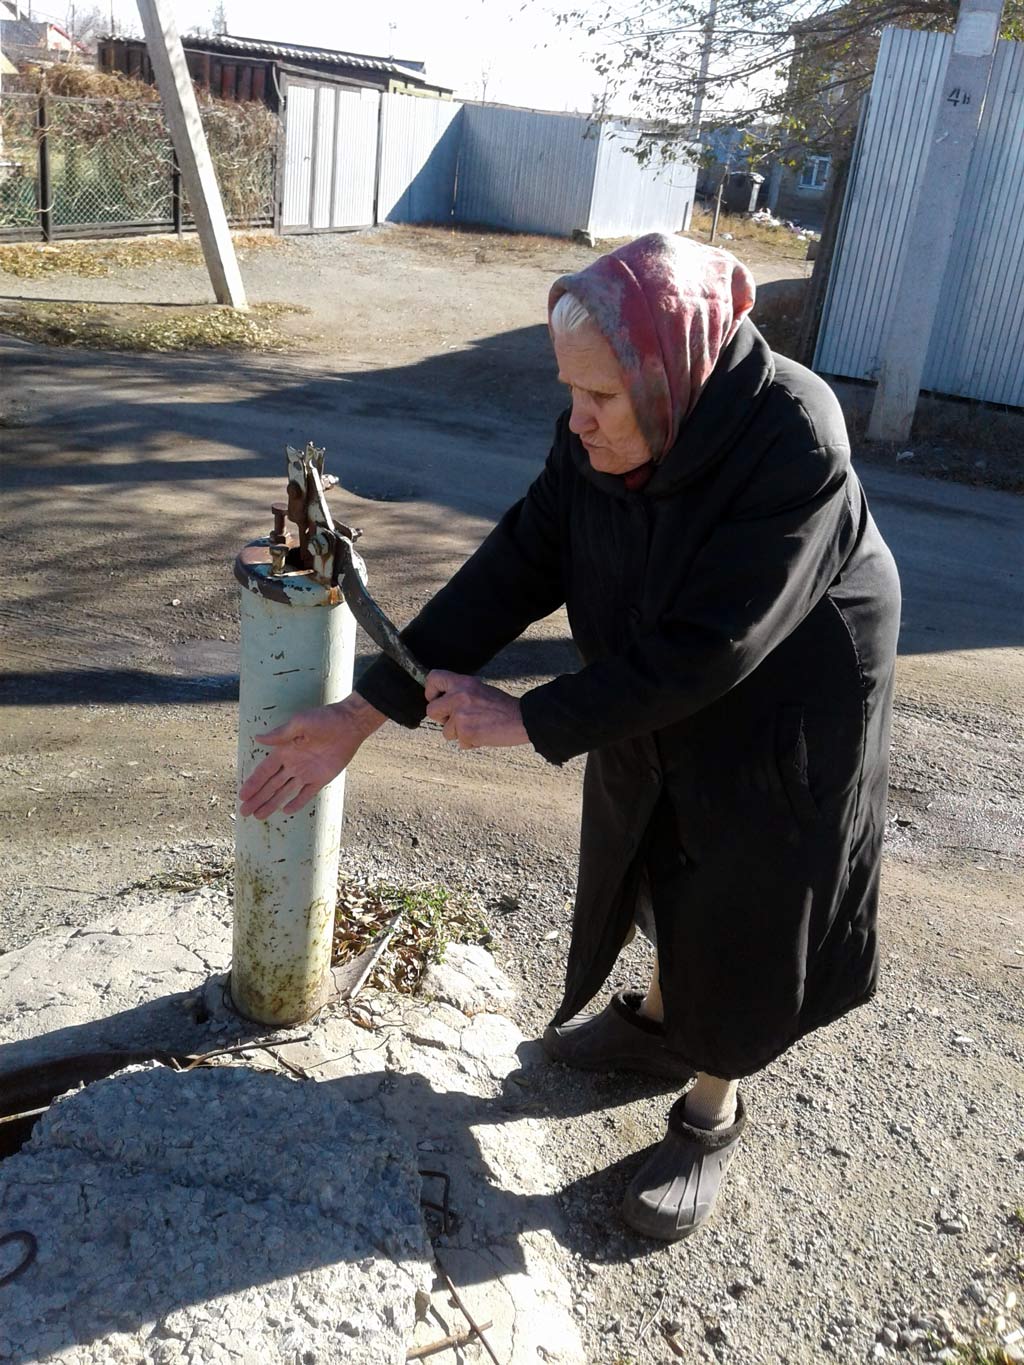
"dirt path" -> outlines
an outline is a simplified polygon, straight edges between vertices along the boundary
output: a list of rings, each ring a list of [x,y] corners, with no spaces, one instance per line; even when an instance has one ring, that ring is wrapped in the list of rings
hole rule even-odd
[[[541,318],[550,277],[593,256],[582,248],[547,242],[522,259],[494,244],[473,247],[376,235],[310,240],[259,255],[248,280],[254,297],[307,301],[314,313],[289,324],[319,333],[313,352],[264,360],[105,356],[0,341],[4,365],[5,585],[0,614],[5,643],[0,722],[0,950],[18,946],[56,923],[87,923],[116,888],[174,867],[221,858],[231,849],[238,624],[231,560],[282,491],[284,443],[318,440],[344,484],[334,502],[361,526],[373,585],[398,619],[408,618],[469,552],[541,465],[559,403]],[[886,883],[886,978],[879,1004],[802,1046],[750,1088],[756,1124],[719,1221],[701,1240],[672,1252],[641,1247],[608,1218],[637,1153],[659,1135],[668,1099],[609,1077],[583,1081],[554,1069],[533,1098],[538,1114],[558,1112],[551,1134],[567,1179],[566,1205],[593,1249],[574,1269],[594,1362],[665,1361],[669,1348],[643,1321],[655,1310],[678,1325],[691,1360],[782,1361],[893,1359],[901,1331],[916,1358],[943,1347],[942,1311],[965,1331],[992,1319],[1022,1254],[1013,1219],[1022,1196],[1023,932],[1020,915],[1024,748],[1024,602],[1019,567],[1024,501],[867,468],[871,504],[901,563],[906,595]],[[348,787],[346,857],[362,868],[474,885],[490,905],[499,954],[523,987],[522,1027],[541,1027],[557,999],[573,878],[582,764],[551,770],[524,751],[458,755],[434,731],[387,728],[354,766]],[[574,665],[566,621],[559,612],[505,652],[489,672],[517,690]],[[182,270],[119,280],[115,291],[201,297],[202,276]],[[112,281],[73,281],[79,297],[114,297]],[[635,949],[619,965],[621,983],[644,969]]]

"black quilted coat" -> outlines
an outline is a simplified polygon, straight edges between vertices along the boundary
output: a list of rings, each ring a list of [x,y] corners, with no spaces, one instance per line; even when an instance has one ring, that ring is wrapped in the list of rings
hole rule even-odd
[[[641,491],[626,491],[621,479],[595,472],[563,414],[544,470],[464,566],[403,634],[425,665],[472,674],[529,624],[565,604],[583,667],[526,693],[521,712],[535,750],[553,764],[587,752],[577,898],[565,993],[557,1023],[580,1011],[604,984],[633,921],[642,868],[650,870],[667,1026],[674,1044],[697,1070],[732,1079],[758,1071],[801,1036],[871,998],[878,976],[876,925],[899,602],[898,575],[853,472],[842,414],[828,386],[804,368],[774,354],[747,320],[722,357],[673,449]],[[424,717],[423,693],[388,660],[380,660],[362,678],[358,692],[390,717],[413,727]]]

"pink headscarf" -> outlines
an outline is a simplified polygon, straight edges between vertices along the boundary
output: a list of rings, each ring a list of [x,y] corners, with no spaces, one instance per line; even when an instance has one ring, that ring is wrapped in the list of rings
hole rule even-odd
[[[634,409],[656,464],[671,449],[686,418],[690,415],[721,354],[752,307],[755,294],[754,278],[742,263],[726,251],[675,236],[649,234],[597,259],[582,271],[558,278],[549,292],[549,312],[564,293],[570,292],[583,304],[610,345],[628,381]]]

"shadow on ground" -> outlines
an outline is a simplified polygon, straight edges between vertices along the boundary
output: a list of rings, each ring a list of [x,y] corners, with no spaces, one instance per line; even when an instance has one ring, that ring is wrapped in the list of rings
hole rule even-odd
[[[61,1101],[55,1135],[42,1131],[24,1150],[26,1158],[57,1153],[61,1172],[42,1205],[31,1202],[32,1171],[19,1152],[0,1163],[0,1235],[24,1231],[38,1242],[38,1255],[7,1289],[37,1305],[49,1352],[87,1345],[112,1331],[133,1332],[178,1310],[345,1261],[355,1263],[381,1254],[381,1229],[349,1213],[342,1170],[278,1178],[273,1155],[282,1136],[281,1087],[296,1086],[291,1147],[317,1143],[327,1131],[353,1132],[381,1121],[397,1130],[412,1152],[421,1138],[434,1138],[420,1164],[451,1177],[453,1221],[447,1231],[428,1220],[439,1257],[458,1258],[460,1288],[505,1274],[530,1273],[519,1240],[523,1233],[547,1231],[568,1251],[593,1258],[596,1240],[607,1243],[607,1219],[642,1152],[557,1194],[520,1194],[497,1183],[480,1132],[540,1115],[550,1119],[577,1117],[595,1107],[610,1109],[665,1090],[659,1083],[618,1076],[600,1077],[585,1086],[565,1086],[534,1042],[520,1046],[521,1066],[492,1098],[435,1088],[424,1076],[370,1062],[388,1041],[349,1027],[352,1054],[331,1057],[325,1079],[297,1080],[256,1066],[261,1041],[280,1047],[281,1040],[238,1026],[231,1045],[252,1044],[252,1062],[237,1060],[251,1084],[237,1123],[225,1122],[219,1101],[210,1107],[171,1100],[174,1085],[209,1076],[209,1071],[187,1072],[153,1090],[167,1106],[166,1115],[140,1114],[132,1087],[146,1089],[137,1076],[100,1076],[84,1090]],[[211,1047],[196,1020],[195,994],[182,991],[86,1024],[63,1028],[21,1043],[0,1046],[0,1079],[8,1096],[43,1072],[45,1059],[129,1047],[137,1058],[149,1045],[179,1055]],[[193,1245],[197,1196],[215,1213],[201,1255]],[[105,1262],[125,1263],[118,1303],[105,1303]],[[601,1259],[631,1261],[659,1248],[636,1239],[623,1239],[621,1253],[611,1250]],[[261,1218],[265,1236],[235,1244],[238,1219]],[[305,1133],[302,1121],[305,1086],[315,1086],[316,1132]],[[117,1209],[104,1195],[104,1179],[118,1181]],[[250,1116],[265,1112],[257,1089],[266,1089],[265,1110],[275,1121],[263,1126]],[[437,1200],[436,1175],[425,1177],[423,1198]],[[74,1107],[87,1098],[90,1112],[76,1127]],[[7,1359],[25,1365],[37,1355],[16,1349]],[[162,1217],[150,1219],[146,1191],[159,1203]],[[134,1059],[113,1050],[111,1064],[122,1068]],[[603,1211],[578,1212],[597,1196]],[[49,1312],[58,1289],[63,1310]],[[478,1253],[497,1248],[498,1262]],[[565,1202],[576,1204],[572,1218],[562,1210]],[[52,1283],[59,1265],[65,1282]]]
[[[342,477],[335,507],[342,509],[345,491],[375,503],[416,503],[419,530],[444,534],[453,515],[492,523],[527,487],[543,463],[564,392],[556,382],[546,327],[535,326],[477,339],[471,347],[373,371],[312,372],[297,362],[226,356],[129,356],[63,351],[61,392],[51,390],[53,357],[37,348],[9,343],[4,347],[12,391],[34,407],[7,416],[5,490],[32,519],[44,518],[53,495],[73,488],[81,504],[75,515],[97,550],[97,568],[116,563],[124,537],[139,533],[132,551],[140,571],[194,560],[232,545],[236,527],[253,525],[266,488],[283,475],[283,446],[312,439],[327,446],[329,466]],[[862,472],[873,509],[902,569],[906,626],[900,644],[905,654],[1024,644],[1024,591],[1017,568],[1024,529],[1024,504],[1013,498],[867,467]],[[175,512],[177,489],[209,504],[207,518]],[[132,506],[136,524],[110,521],[114,506]],[[205,685],[208,695],[231,686],[224,678]]]
[[[225,645],[220,653],[234,660],[234,669],[222,672],[169,673],[129,667],[88,667],[34,671],[6,670],[0,673],[0,706],[23,706],[28,698],[33,706],[50,705],[118,704],[147,705],[218,703],[239,700],[238,645]],[[525,678],[542,679],[573,671],[579,666],[579,658],[570,639],[527,639],[515,640],[483,669],[479,675],[492,683]],[[364,653],[356,662],[355,681],[376,660],[377,654]]]

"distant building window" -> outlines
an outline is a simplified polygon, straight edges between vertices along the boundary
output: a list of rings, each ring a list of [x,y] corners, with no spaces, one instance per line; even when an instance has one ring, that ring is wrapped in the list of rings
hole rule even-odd
[[[802,168],[799,181],[799,187],[805,189],[823,189],[827,183],[831,166],[831,156],[814,156],[806,159]]]

